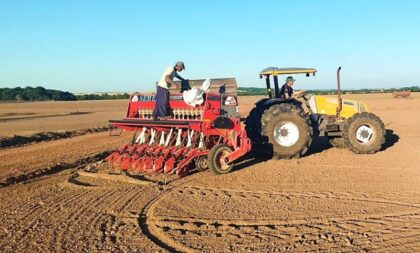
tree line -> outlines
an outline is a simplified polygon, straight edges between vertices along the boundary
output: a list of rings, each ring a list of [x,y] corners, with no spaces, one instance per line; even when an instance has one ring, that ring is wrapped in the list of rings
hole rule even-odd
[[[76,96],[69,92],[65,92],[58,90],[46,89],[40,86],[36,87],[31,87],[29,86],[24,88],[19,87],[13,88],[0,88],[0,100],[3,101],[46,101],[50,100],[63,101],[72,101],[76,100]]]
[[[129,99],[129,93],[117,94],[112,95],[107,93],[99,94],[88,94],[76,95],[72,93],[58,90],[46,89],[40,86],[36,87],[31,87],[29,86],[24,88],[19,87],[11,88],[0,88],[0,101],[16,101],[20,102],[27,101],[65,101],[88,100],[97,100],[120,99]]]
[[[101,100],[118,99],[127,99],[131,96],[127,93],[115,94],[101,93],[103,94],[90,94],[76,95],[77,100]]]

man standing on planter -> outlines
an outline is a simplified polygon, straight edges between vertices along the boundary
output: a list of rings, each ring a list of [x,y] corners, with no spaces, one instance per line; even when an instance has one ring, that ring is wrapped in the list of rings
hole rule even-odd
[[[185,64],[181,61],[177,61],[175,66],[171,66],[165,69],[160,80],[156,86],[157,90],[156,95],[156,104],[155,108],[153,112],[153,120],[165,120],[169,117],[168,115],[169,101],[170,95],[169,88],[174,87],[179,90],[180,86],[172,80],[176,77],[178,80],[184,81],[185,79],[181,77],[178,73],[185,69]]]

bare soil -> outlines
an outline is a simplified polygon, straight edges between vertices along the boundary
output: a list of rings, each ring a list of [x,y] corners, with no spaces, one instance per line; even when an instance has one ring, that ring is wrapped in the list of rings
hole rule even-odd
[[[86,134],[79,136],[0,150],[0,222],[0,248],[2,252],[80,251],[153,252],[180,251],[184,252],[329,251],[361,252],[366,251],[393,252],[420,252],[420,131],[420,94],[413,94],[413,99],[403,100],[392,99],[392,94],[347,95],[366,102],[371,110],[383,120],[387,129],[386,145],[380,152],[372,155],[357,155],[345,149],[332,148],[326,139],[320,138],[315,140],[306,156],[296,160],[265,160],[249,153],[236,167],[233,173],[219,176],[207,171],[180,178],[154,175],[132,176],[122,174],[101,161],[101,156],[130,139],[129,132],[118,138],[109,136],[107,132]],[[124,117],[125,103],[108,101],[104,108],[120,108],[105,119]],[[241,115],[247,115],[257,97],[240,97]],[[73,115],[75,124],[69,123],[49,131],[73,130],[86,115]],[[19,131],[33,134],[44,130],[22,124],[26,120],[16,120]],[[80,129],[92,128],[102,124],[103,115],[83,124]],[[72,110],[86,111],[73,104]],[[10,122],[0,122],[1,129]],[[27,123],[41,119],[26,119]],[[0,113],[6,111],[0,104]],[[28,110],[24,113],[40,113]],[[18,110],[8,113],[22,113]]]
[[[111,126],[103,126],[105,127],[100,127],[87,129],[70,131],[58,132],[44,132],[31,135],[22,136],[20,135],[16,135],[9,137],[0,137],[0,148],[4,148],[22,146],[32,144],[39,142],[43,142],[48,141],[74,137],[91,133],[110,131],[113,129]]]
[[[101,100],[97,101],[69,101],[20,103],[0,103],[0,137],[10,137],[16,135],[30,135],[48,132],[61,132],[82,130],[107,126],[109,119],[116,118],[120,118],[124,116],[127,108],[128,100]]]

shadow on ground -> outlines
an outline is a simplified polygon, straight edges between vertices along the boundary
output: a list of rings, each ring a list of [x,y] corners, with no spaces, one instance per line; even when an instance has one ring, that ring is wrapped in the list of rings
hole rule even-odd
[[[240,159],[237,164],[234,168],[234,172],[250,166],[272,159],[272,156],[268,155],[265,155],[260,152],[253,150]],[[317,136],[314,137],[311,145],[308,151],[304,156],[310,156],[319,153],[334,147],[330,143],[328,137],[323,137]],[[399,137],[394,131],[390,129],[386,129],[385,138],[385,142],[383,146],[379,152],[383,151],[395,145],[399,141]]]
[[[238,171],[253,165],[272,159],[272,157],[264,154],[261,153],[263,152],[258,152],[254,150],[252,150],[240,159],[236,164],[233,169],[233,171]]]
[[[333,148],[328,139],[328,137],[314,137],[312,144],[307,153],[305,156],[309,156],[323,151],[328,149]],[[394,133],[394,131],[390,129],[386,129],[385,136],[385,142],[382,147],[380,151],[383,151],[393,146],[399,141],[399,137],[398,135]]]
[[[396,134],[395,134],[393,130],[389,129],[386,129],[385,140],[385,142],[381,150],[382,151],[387,149],[393,146],[399,141],[400,137]]]
[[[311,145],[308,150],[308,151],[305,155],[305,156],[309,156],[315,154],[320,153],[324,151],[333,147],[329,142],[329,141],[328,137],[321,136],[323,137],[318,136],[317,137],[313,137],[313,140]]]

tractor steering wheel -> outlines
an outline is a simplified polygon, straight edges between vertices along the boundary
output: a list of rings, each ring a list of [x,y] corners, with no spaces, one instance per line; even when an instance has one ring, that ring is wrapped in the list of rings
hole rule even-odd
[[[294,94],[293,94],[296,99],[301,98],[305,96],[305,92],[306,91],[302,90],[298,92]]]

